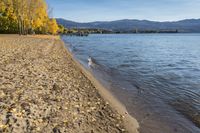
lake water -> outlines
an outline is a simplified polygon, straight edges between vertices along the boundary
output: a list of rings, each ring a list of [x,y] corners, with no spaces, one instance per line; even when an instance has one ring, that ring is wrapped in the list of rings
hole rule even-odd
[[[74,55],[77,60],[87,69],[91,71],[97,79],[111,91],[126,107],[129,113],[138,120],[140,127],[140,133],[200,133],[200,54],[200,34],[118,34],[98,35],[94,34],[87,37],[78,37],[62,36],[62,39],[66,42],[66,46]],[[88,60],[89,56],[92,57],[93,62],[91,66],[88,66]]]

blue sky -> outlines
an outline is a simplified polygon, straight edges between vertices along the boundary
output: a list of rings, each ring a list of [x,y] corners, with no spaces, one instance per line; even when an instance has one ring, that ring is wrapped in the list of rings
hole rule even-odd
[[[159,21],[173,21],[190,18],[200,18],[200,0],[46,0],[48,4],[52,9],[53,7],[53,17],[62,18],[64,18],[70,20],[81,22],[102,21],[106,21],[122,19],[143,19]]]

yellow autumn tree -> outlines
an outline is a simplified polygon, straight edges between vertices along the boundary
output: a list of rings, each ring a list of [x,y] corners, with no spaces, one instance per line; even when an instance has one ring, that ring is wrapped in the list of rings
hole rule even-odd
[[[31,8],[33,8],[32,11],[29,12],[35,12],[35,13],[30,15],[31,24],[34,29],[41,28],[43,26],[45,26],[46,21],[48,18],[47,10],[47,6],[45,2],[46,1],[40,0],[34,0],[34,6]]]
[[[63,34],[65,30],[65,27],[62,25],[58,25],[59,30],[57,31],[61,34]]]
[[[14,14],[14,10],[12,0],[3,0],[5,1],[0,0],[0,32],[6,33],[10,33],[15,32],[15,31],[17,27],[17,18],[15,12]]]
[[[49,19],[48,24],[48,32],[51,34],[57,34],[57,33],[59,29],[59,28],[55,19]]]
[[[47,5],[45,0],[0,0],[0,33],[13,33],[26,34],[34,32],[37,33],[45,33],[43,34],[49,33],[56,34],[58,29],[58,26],[55,19],[50,19],[48,15],[47,9]]]

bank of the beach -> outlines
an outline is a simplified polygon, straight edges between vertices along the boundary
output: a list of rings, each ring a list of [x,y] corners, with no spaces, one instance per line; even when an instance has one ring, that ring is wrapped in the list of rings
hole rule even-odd
[[[130,116],[122,105],[88,72],[76,61],[67,49],[65,49],[63,42],[58,37],[46,36],[28,36],[6,35],[0,35],[0,104],[0,131],[7,132],[46,132],[89,133],[98,133],[137,132],[138,125],[135,119]]]

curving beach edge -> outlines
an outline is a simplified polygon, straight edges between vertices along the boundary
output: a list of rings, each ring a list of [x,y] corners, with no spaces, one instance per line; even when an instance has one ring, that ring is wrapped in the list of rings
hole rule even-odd
[[[115,98],[113,94],[101,84],[91,73],[92,72],[87,71],[78,61],[74,59],[73,55],[66,47],[67,54],[70,55],[71,59],[75,62],[79,69],[81,69],[82,73],[89,79],[98,91],[104,100],[108,102],[112,108],[114,110],[122,116],[123,116],[123,120],[124,126],[125,126],[127,131],[131,133],[138,133],[139,124],[136,119],[129,114],[125,107],[120,101]],[[64,46],[64,42],[60,42],[63,44]]]
[[[72,54],[64,47],[64,42],[60,40],[58,36],[47,36],[41,35],[29,36],[7,35],[0,35],[0,106],[0,132],[52,132],[57,133],[61,132],[74,133],[107,133],[105,132],[114,133],[128,132],[131,133],[138,133],[139,125],[136,120],[128,114],[125,107],[88,72],[83,68],[81,64],[74,59]]]

